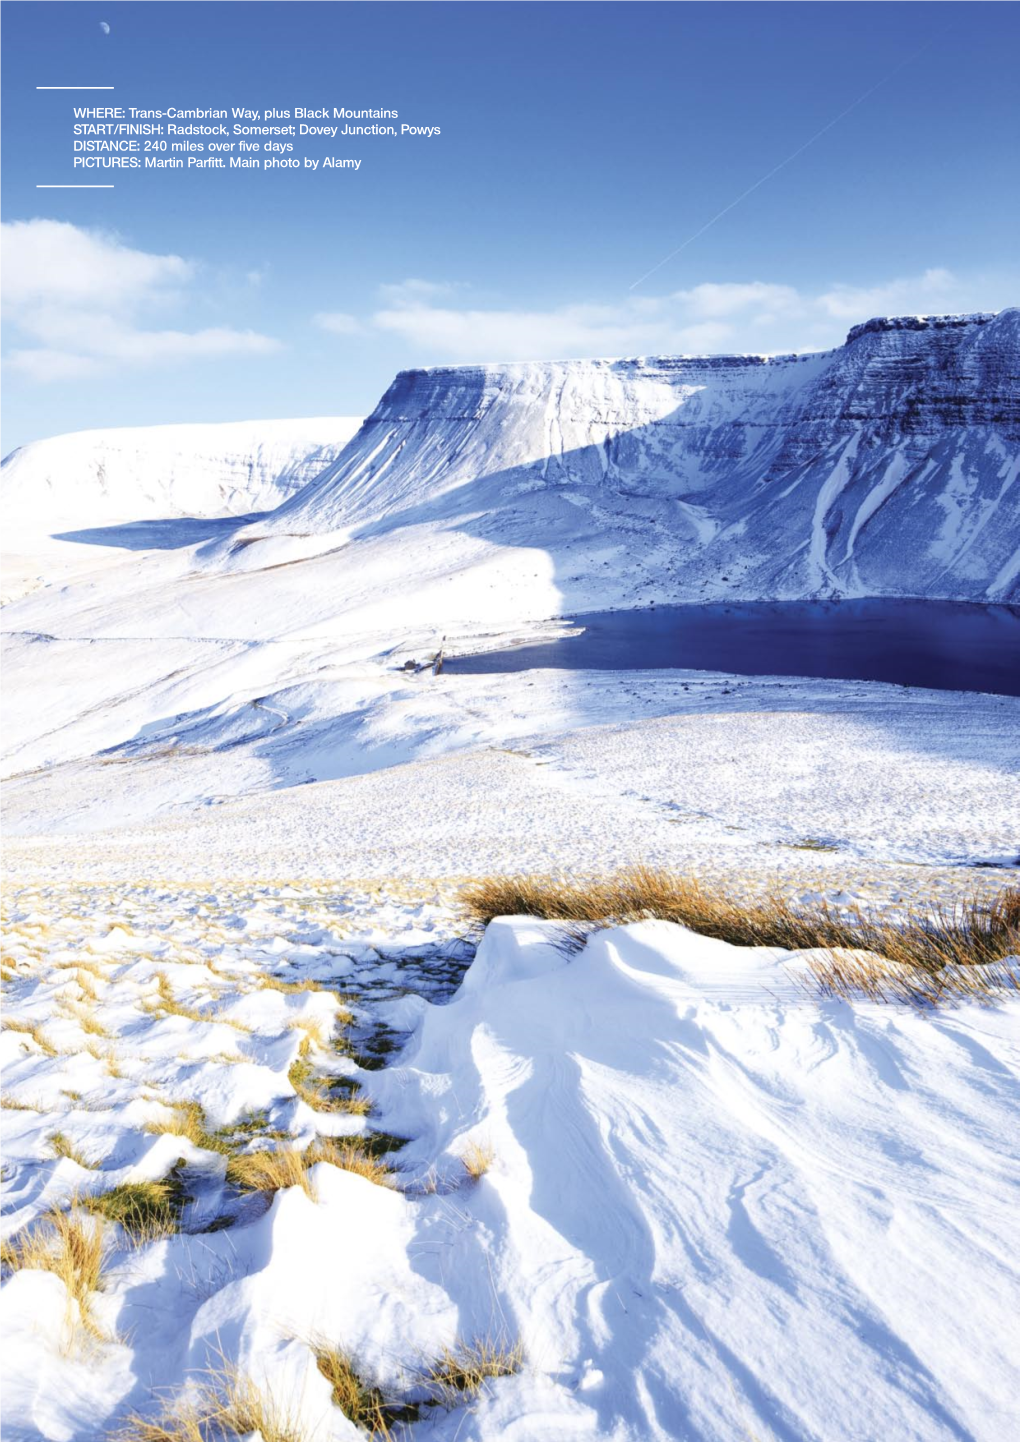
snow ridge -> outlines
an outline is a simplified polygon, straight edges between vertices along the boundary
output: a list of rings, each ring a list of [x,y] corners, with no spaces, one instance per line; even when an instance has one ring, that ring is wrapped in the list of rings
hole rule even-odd
[[[336,459],[360,424],[360,418],[336,417],[320,419],[221,423],[92,430],[57,436],[20,447],[3,459],[2,492],[6,521],[55,530],[62,525],[95,525],[151,518],[208,517],[249,514],[273,509]]]

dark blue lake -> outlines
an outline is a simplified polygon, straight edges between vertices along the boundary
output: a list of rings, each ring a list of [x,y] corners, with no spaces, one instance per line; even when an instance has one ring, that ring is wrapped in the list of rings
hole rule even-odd
[[[1020,695],[1020,608],[946,602],[875,599],[833,602],[771,602],[673,606],[582,614],[571,619],[585,630],[578,636],[542,644],[528,644],[478,655],[447,658],[444,669],[459,674],[489,674],[539,668],[614,670],[687,668],[750,674],[882,681],[912,686]]]

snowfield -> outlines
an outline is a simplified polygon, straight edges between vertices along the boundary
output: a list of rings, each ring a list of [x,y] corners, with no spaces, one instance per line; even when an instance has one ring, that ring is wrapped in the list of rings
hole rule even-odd
[[[522,1367],[455,1408],[424,1404],[414,1434],[447,1438],[596,1439],[988,1439],[1009,1436],[1020,1377],[1011,1337],[1020,1291],[1013,1235],[1018,1181],[1013,1122],[1020,1091],[1015,1011],[967,1007],[937,1015],[815,998],[800,954],[730,947],[661,922],[602,932],[572,957],[557,946],[554,926],[520,920],[492,923],[470,967],[439,904],[376,897],[374,935],[361,902],[338,891],[265,886],[213,892],[94,886],[25,889],[9,898],[14,980],[6,1014],[20,1028],[2,1033],[8,1093],[4,1232],[9,1238],[47,1208],[176,1170],[187,1196],[178,1233],[137,1246],[109,1221],[103,1289],[92,1298],[98,1337],[82,1337],[61,1281],[47,1271],[19,1270],[4,1285],[5,1438],[97,1438],[134,1410],[152,1416],[170,1389],[224,1357],[292,1410],[292,1437],[360,1436],[334,1405],[313,1353],[327,1338],[390,1398],[425,1401],[427,1366],[446,1348],[483,1338],[524,1348]],[[160,1128],[197,1100],[209,1129],[251,1149],[263,1132],[308,1141],[379,1129],[409,1138],[385,1187],[324,1161],[271,1199],[224,1184],[226,1156]],[[287,1079],[305,1041],[317,1072],[354,1081],[374,1103],[368,1117],[314,1109]],[[384,1070],[366,1070],[332,1044],[340,1002],[354,1010],[356,1036],[386,1022],[403,1046]],[[160,1012],[160,976],[180,1003],[203,1010],[202,1021]],[[317,979],[322,990],[279,992],[265,978]],[[397,947],[379,947],[379,920]]]
[[[1003,1442],[1014,1434],[1017,1396],[1020,994],[928,1010],[823,995],[812,971],[819,953],[735,946],[650,919],[570,939],[553,923],[500,917],[482,934],[459,900],[465,879],[526,871],[593,877],[634,863],[669,868],[746,900],[774,887],[794,904],[904,910],[996,898],[1020,866],[1020,698],[850,681],[686,670],[441,672],[433,658],[562,635],[579,611],[725,598],[911,596],[1008,605],[1020,578],[1018,313],[871,321],[823,356],[689,356],[404,372],[368,419],[87,433],[28,446],[5,463],[3,1028],[1,1032],[4,1442],[337,1442],[369,1433],[455,1442]],[[345,1366],[363,1383],[359,1424],[339,1407]],[[463,1385],[482,1348],[490,1364],[479,1387]]]
[[[201,523],[212,518],[243,518],[273,509],[336,459],[361,424],[360,418],[337,417],[308,420],[175,425],[90,431],[62,435],[20,447],[4,458],[0,475],[4,517],[3,600],[10,600],[45,585],[118,562],[125,552],[190,543],[217,530]]]

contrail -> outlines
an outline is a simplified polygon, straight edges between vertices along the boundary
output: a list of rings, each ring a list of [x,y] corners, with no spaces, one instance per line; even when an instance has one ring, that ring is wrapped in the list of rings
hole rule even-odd
[[[894,77],[955,25],[955,20],[952,25],[946,27],[915,50],[878,81],[870,87],[783,160],[750,186],[630,286],[630,290],[635,289],[673,259],[749,196],[793,161],[831,129]]]

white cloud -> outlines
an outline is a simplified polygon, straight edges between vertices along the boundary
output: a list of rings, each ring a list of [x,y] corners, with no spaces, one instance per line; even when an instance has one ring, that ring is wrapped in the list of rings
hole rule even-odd
[[[221,328],[207,328],[195,332],[135,330],[109,323],[86,338],[74,350],[43,346],[10,351],[5,357],[7,367],[36,381],[49,382],[98,375],[126,366],[152,366],[228,356],[269,354],[279,348],[277,342],[258,333]]]
[[[465,288],[455,283],[447,282],[435,282],[410,278],[395,284],[384,284],[379,287],[379,294],[389,305],[400,306],[423,305],[433,301],[453,295],[456,291]]]
[[[553,356],[584,355],[600,352],[619,354],[647,342],[654,346],[657,339],[665,343],[668,337],[661,324],[648,324],[612,307],[574,306],[545,311],[483,310],[416,305],[377,311],[372,318],[374,326],[400,335],[418,349],[456,360],[534,359]]]
[[[879,315],[929,313],[974,308],[960,302],[961,284],[951,272],[945,269],[932,268],[917,277],[897,279],[871,288],[837,285],[818,298],[818,304],[824,312],[836,318],[854,321]]]
[[[39,382],[67,380],[110,372],[125,367],[149,367],[214,357],[266,354],[278,348],[278,342],[255,331],[210,326],[199,330],[151,328],[144,321],[148,314],[187,307],[194,295],[197,269],[194,263],[176,255],[158,255],[134,249],[110,233],[82,229],[70,223],[38,219],[3,224],[3,305],[6,324],[20,339],[4,358],[8,368]]]
[[[313,323],[321,329],[337,335],[353,335],[362,333],[363,327],[360,321],[353,315],[342,312],[319,312],[313,316]]]
[[[386,305],[370,317],[373,328],[402,337],[413,351],[416,364],[442,359],[463,362],[681,353],[805,351],[840,345],[850,325],[881,315],[1001,309],[1016,300],[1017,276],[962,278],[937,267],[913,277],[902,277],[867,288],[836,284],[815,292],[763,281],[707,283],[661,296],[625,296],[609,304],[579,304],[532,310],[470,306],[456,303],[465,288],[418,281],[380,288]]]
[[[132,249],[108,233],[84,230],[70,223],[36,219],[3,224],[2,228],[4,269],[3,282],[3,305],[19,310],[30,305],[58,303],[121,309],[191,281],[195,268],[176,254],[160,256]]]
[[[673,292],[669,300],[689,308],[692,313],[710,317],[726,316],[745,312],[752,308],[764,308],[770,312],[797,309],[802,303],[798,292],[790,286],[757,282],[747,283],[704,283],[689,290]]]

